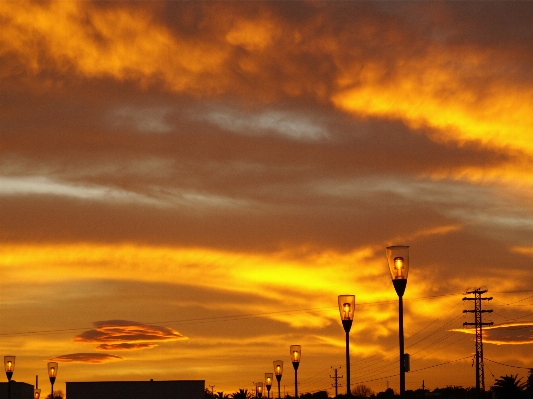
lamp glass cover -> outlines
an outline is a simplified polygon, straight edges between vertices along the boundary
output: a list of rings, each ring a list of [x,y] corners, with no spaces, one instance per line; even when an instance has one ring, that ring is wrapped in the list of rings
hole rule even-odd
[[[5,370],[7,374],[7,372],[11,372],[11,374],[14,370],[15,364],[15,356],[5,356],[4,359]]]
[[[265,384],[266,386],[270,386],[272,385],[273,377],[273,373],[265,373]]]
[[[339,309],[341,320],[353,320],[355,307],[355,295],[339,295],[338,300],[339,305]]]
[[[281,360],[277,360],[273,362],[274,367],[274,371],[275,375],[280,375],[280,377],[283,373],[283,361]]]
[[[386,254],[392,280],[400,280],[407,279],[408,275],[409,267],[409,246],[390,246],[386,248]]]
[[[50,378],[56,378],[57,374],[58,367],[58,363],[56,362],[49,362],[48,365],[48,374]]]
[[[300,362],[301,354],[301,345],[291,345],[290,348],[290,353],[291,359],[293,363],[297,362],[298,363]]]

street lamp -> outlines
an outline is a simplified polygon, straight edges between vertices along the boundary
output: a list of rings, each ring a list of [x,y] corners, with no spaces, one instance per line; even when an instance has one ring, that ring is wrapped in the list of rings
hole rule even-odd
[[[391,246],[386,248],[386,254],[393,284],[399,299],[399,337],[400,359],[400,398],[405,397],[405,366],[404,343],[403,318],[403,297],[406,287],[409,268],[409,246]]]
[[[10,399],[11,382],[10,384],[10,382],[14,371],[15,363],[15,356],[5,356],[4,359],[5,370],[8,381],[8,399]]]
[[[54,391],[53,387],[56,379],[58,367],[58,363],[54,362],[49,362],[48,365],[48,373],[52,388],[51,395],[51,399],[54,399]]]
[[[346,383],[347,391],[347,397],[351,396],[350,387],[350,369],[349,346],[349,334],[353,321],[355,306],[355,295],[339,295],[338,300],[340,315],[342,324],[346,334],[346,351],[347,385]]]
[[[270,391],[272,383],[273,377],[273,373],[265,373],[265,385],[267,389],[268,397],[268,399],[270,399]]]
[[[41,389],[34,389],[34,399],[39,399],[40,397]]]
[[[301,355],[301,345],[291,345],[290,348],[290,354],[292,362],[295,372],[295,398],[298,398],[297,374],[297,371],[299,366]]]
[[[280,388],[280,382],[282,377],[283,371],[283,361],[281,360],[277,360],[273,362],[274,368],[274,373],[275,373],[278,384],[278,399],[281,399]]]
[[[262,398],[263,388],[263,384],[262,382],[258,382],[257,384],[256,382],[256,394],[257,398],[261,399]]]

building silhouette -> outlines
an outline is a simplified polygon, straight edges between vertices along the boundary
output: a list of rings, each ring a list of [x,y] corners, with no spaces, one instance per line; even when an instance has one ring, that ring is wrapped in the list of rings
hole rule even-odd
[[[10,384],[11,384],[11,396],[10,394],[11,399],[33,399],[34,386],[29,384],[12,380]],[[5,382],[0,384],[0,399],[8,399],[8,384],[9,383]]]
[[[66,382],[66,398],[71,399],[176,399],[204,399],[205,380],[185,380],[163,381],[151,381],[117,381],[95,382]]]

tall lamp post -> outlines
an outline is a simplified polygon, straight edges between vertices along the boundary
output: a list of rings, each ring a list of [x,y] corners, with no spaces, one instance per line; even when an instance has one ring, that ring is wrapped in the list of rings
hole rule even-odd
[[[268,397],[268,399],[270,399],[270,391],[273,379],[273,373],[265,373],[265,385],[267,389]]]
[[[301,345],[291,345],[290,348],[290,354],[292,362],[295,372],[295,398],[298,398],[298,394],[297,375],[297,371],[299,366],[301,355]]]
[[[263,388],[263,384],[262,382],[258,382],[257,384],[256,382],[256,397],[260,399],[262,398]]]
[[[280,386],[280,382],[282,377],[283,371],[283,361],[281,360],[277,360],[273,362],[274,366],[274,373],[276,377],[278,384],[278,399],[281,399]]]
[[[404,342],[403,319],[403,296],[406,288],[409,265],[409,246],[391,246],[386,248],[386,254],[391,274],[392,282],[399,298],[399,337],[400,359],[400,398],[405,398],[405,365]]]
[[[52,389],[51,392],[51,399],[54,399],[54,391],[53,387],[56,379],[58,367],[58,363],[54,362],[49,362],[48,365],[48,373],[51,384]]]
[[[350,368],[349,345],[349,334],[353,321],[355,306],[355,295],[339,295],[338,300],[340,315],[342,324],[346,334],[346,363],[347,385],[347,397],[351,396],[350,385]]]
[[[15,364],[15,356],[5,356],[4,359],[5,370],[8,381],[8,399],[10,399],[11,383],[10,384],[11,380],[14,370]]]

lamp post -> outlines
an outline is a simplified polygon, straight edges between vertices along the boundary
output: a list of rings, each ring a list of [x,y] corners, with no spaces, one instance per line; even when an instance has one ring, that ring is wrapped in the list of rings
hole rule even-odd
[[[256,397],[260,399],[262,398],[263,388],[263,384],[262,382],[258,382],[257,384],[256,382]]]
[[[54,399],[54,391],[53,387],[56,379],[58,367],[58,363],[54,362],[49,362],[48,365],[48,373],[51,384],[52,389],[51,392],[51,399]]]
[[[4,359],[5,370],[8,381],[8,399],[10,399],[11,383],[10,384],[11,380],[14,370],[15,364],[15,356],[5,356]]]
[[[409,268],[409,246],[390,246],[386,248],[386,255],[391,274],[392,282],[399,298],[399,337],[400,359],[400,398],[405,398],[405,365],[404,342],[403,319],[403,297],[406,287]]]
[[[301,355],[301,345],[291,345],[290,348],[290,353],[291,359],[295,372],[295,398],[298,398],[298,394],[297,375],[297,371],[299,366]]]
[[[350,387],[350,369],[349,346],[349,334],[353,321],[355,305],[355,295],[339,295],[338,300],[340,315],[342,324],[346,334],[346,363],[347,385],[346,383],[347,391],[347,397],[351,396]]]
[[[265,373],[265,385],[267,389],[268,397],[268,399],[270,399],[270,391],[272,383],[273,377],[273,373]]]
[[[283,361],[281,360],[277,360],[273,362],[274,366],[274,373],[275,373],[278,384],[278,399],[281,399],[280,386],[280,382],[282,377],[283,371]]]
[[[40,399],[40,397],[41,389],[34,389],[34,399]]]

